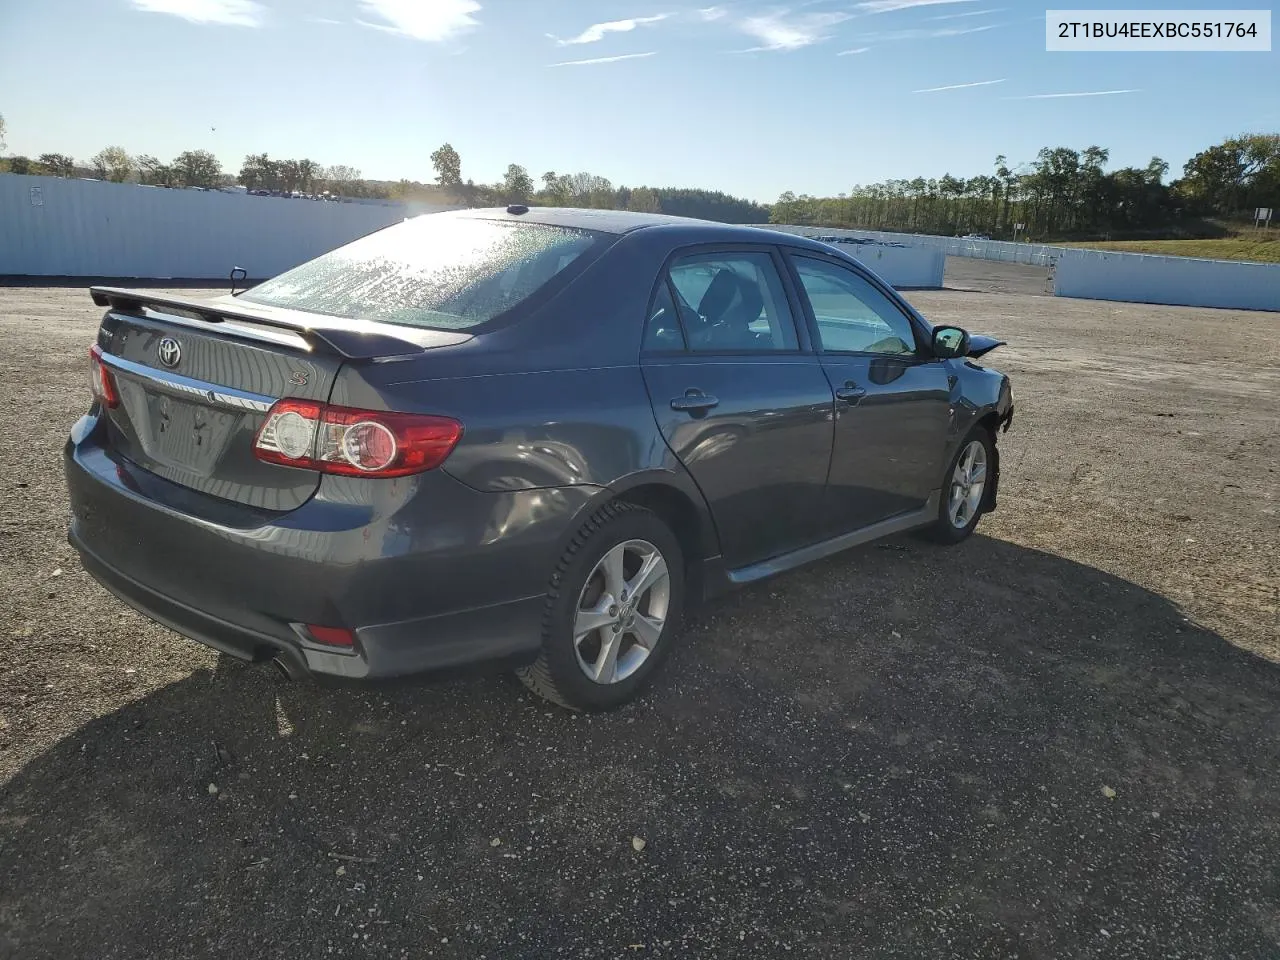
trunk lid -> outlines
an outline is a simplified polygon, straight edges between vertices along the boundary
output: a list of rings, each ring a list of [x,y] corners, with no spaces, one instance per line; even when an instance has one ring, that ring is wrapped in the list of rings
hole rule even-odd
[[[99,331],[98,345],[117,388],[120,404],[106,411],[110,446],[120,455],[148,471],[187,488],[259,509],[284,512],[299,507],[316,492],[320,473],[261,461],[254,456],[253,441],[272,404],[284,396],[326,403],[343,364],[419,352],[430,347],[465,341],[468,335],[396,328],[243,303],[230,298],[203,300],[108,288],[93,288],[94,301],[110,306]]]

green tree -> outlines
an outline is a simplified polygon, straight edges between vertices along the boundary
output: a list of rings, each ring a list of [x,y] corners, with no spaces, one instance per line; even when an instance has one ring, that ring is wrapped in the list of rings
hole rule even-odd
[[[532,179],[524,167],[516,164],[510,164],[504,176],[502,186],[502,192],[507,203],[520,203],[527,202],[533,194],[534,186]]]
[[[298,161],[289,159],[278,162],[280,187],[286,193],[294,192],[299,187],[301,180],[301,169]]]
[[[123,182],[129,179],[134,169],[134,161],[121,146],[108,146],[91,158],[90,163],[99,179],[109,180],[113,182]]]
[[[279,189],[280,177],[279,163],[270,159],[266,153],[255,155],[246,155],[236,180],[249,190],[257,190],[261,189],[270,190]]]
[[[40,167],[46,175],[68,178],[74,176],[76,164],[73,158],[59,153],[44,153],[39,156],[38,161]]]
[[[7,130],[7,125],[4,116],[0,113],[0,151],[1,151],[7,148],[6,136]]]
[[[39,174],[38,164],[32,161],[29,157],[23,156],[15,156],[8,159],[9,172],[15,174],[30,175]]]
[[[437,174],[437,181],[443,187],[450,190],[459,190],[463,186],[460,155],[450,144],[446,143],[440,147],[431,154],[431,162]]]
[[[345,165],[335,165],[327,167],[320,167],[316,174],[318,186],[340,196],[349,194],[351,184],[360,180],[361,173],[358,169]]]
[[[1185,164],[1182,179],[1177,183],[1178,192],[1189,200],[1195,208],[1204,213],[1243,213],[1257,206],[1273,206],[1271,194],[1280,184],[1280,134],[1247,134],[1230,138],[1197,154]]]
[[[567,176],[559,175],[552,171],[547,171],[542,177],[544,188],[542,195],[543,202],[553,206],[563,206],[569,204],[570,192],[570,180]]]
[[[185,151],[177,156],[171,165],[178,183],[184,186],[192,186],[209,188],[219,186],[222,175],[220,163],[212,153],[202,150]]]
[[[320,173],[320,166],[314,161],[305,158],[297,162],[297,167],[299,179],[299,184],[303,191],[308,193],[312,192]]]
[[[155,186],[172,187],[175,183],[175,172],[171,166],[163,163],[153,156],[143,155],[136,159],[136,165],[141,183]]]
[[[661,201],[658,192],[648,187],[641,187],[630,191],[626,209],[639,212],[661,213],[662,209]]]

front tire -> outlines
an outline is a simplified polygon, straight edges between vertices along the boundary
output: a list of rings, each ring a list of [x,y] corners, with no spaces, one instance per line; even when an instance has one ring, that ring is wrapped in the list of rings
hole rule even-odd
[[[517,675],[533,692],[568,709],[594,711],[614,709],[634,699],[668,655],[683,612],[685,593],[684,561],[678,542],[668,526],[652,511],[624,502],[609,503],[590,518],[570,542],[553,575],[548,592],[540,655],[532,665],[517,670]]]
[[[988,487],[992,480],[992,470],[995,462],[994,437],[985,427],[977,426],[965,437],[952,460],[944,480],[937,519],[920,531],[926,538],[944,544],[957,544],[971,535],[988,505]]]

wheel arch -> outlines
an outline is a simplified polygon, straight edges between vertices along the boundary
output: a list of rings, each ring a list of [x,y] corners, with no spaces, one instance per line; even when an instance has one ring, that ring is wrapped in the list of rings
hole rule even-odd
[[[703,565],[720,557],[719,539],[712,516],[700,491],[690,477],[667,470],[646,470],[629,475],[605,487],[579,508],[563,537],[561,553],[585,522],[609,502],[624,502],[652,511],[666,523],[678,541],[684,554],[686,577],[690,579],[690,596],[696,596],[701,590]]]
[[[991,462],[989,468],[989,481],[984,490],[982,508],[984,513],[996,510],[998,490],[1000,481],[1000,447],[998,441],[1001,425],[1008,421],[1008,413],[1002,413],[997,409],[990,409],[976,419],[974,426],[986,429],[991,438]]]

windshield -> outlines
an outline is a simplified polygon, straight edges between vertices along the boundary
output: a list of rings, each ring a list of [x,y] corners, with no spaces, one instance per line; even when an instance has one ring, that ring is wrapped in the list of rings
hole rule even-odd
[[[422,216],[384,229],[294,268],[244,293],[240,299],[257,303],[324,314],[436,329],[467,329],[490,321],[528,298],[600,242],[601,234],[558,226],[442,216]]]

